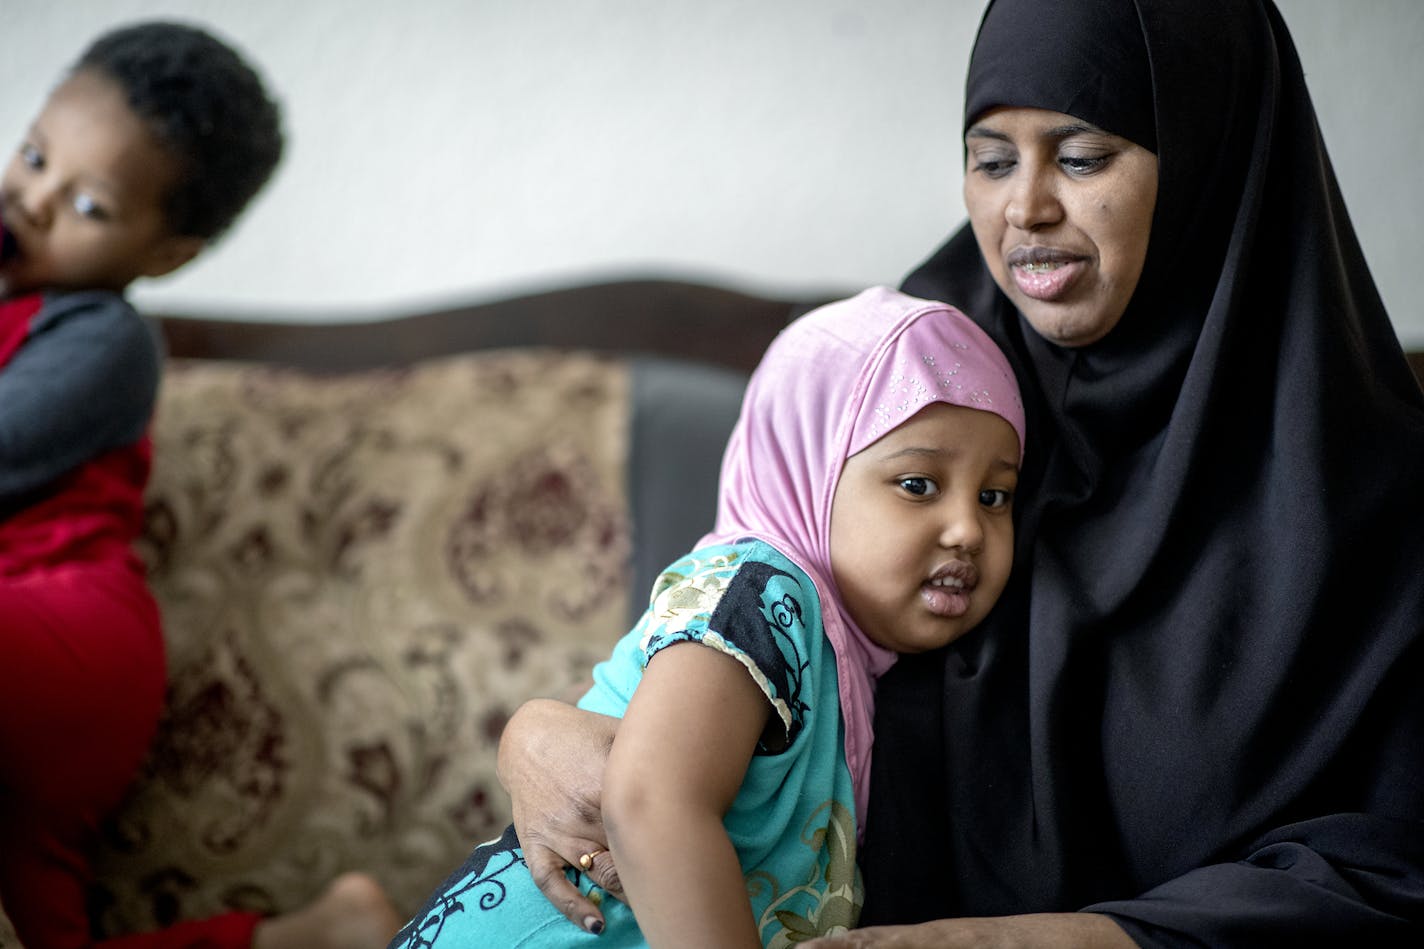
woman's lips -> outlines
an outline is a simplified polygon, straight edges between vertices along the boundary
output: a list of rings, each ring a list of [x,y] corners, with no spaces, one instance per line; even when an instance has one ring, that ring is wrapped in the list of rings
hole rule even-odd
[[[1058,249],[1041,247],[1018,247],[1008,255],[1007,261],[1012,279],[1021,292],[1031,299],[1051,302],[1067,294],[1089,266],[1085,258]]]

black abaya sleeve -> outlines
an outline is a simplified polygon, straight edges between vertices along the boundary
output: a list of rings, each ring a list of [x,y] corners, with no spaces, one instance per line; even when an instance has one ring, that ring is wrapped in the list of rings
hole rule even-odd
[[[1086,909],[1111,915],[1140,945],[1149,947],[1348,946],[1419,946],[1422,934],[1412,920],[1424,915],[1424,844],[1419,823],[1351,814],[1318,819],[1284,828],[1253,843],[1250,855],[1241,861],[1203,867],[1161,885],[1132,900],[1100,903]]]

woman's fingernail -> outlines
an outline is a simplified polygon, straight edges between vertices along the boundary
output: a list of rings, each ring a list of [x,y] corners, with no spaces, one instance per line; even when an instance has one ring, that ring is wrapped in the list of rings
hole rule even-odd
[[[584,925],[586,930],[595,935],[600,935],[604,929],[604,925],[603,921],[593,916],[587,916],[584,921]]]

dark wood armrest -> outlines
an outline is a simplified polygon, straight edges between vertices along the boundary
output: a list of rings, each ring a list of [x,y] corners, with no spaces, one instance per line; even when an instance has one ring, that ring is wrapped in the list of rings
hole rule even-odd
[[[307,318],[294,321],[186,317],[175,314],[155,314],[172,356],[262,361],[319,370],[341,371],[371,367],[404,365],[423,358],[464,351],[515,346],[548,346],[679,357],[751,372],[770,341],[789,320],[810,307],[837,297],[833,294],[802,300],[774,299],[695,283],[667,280],[630,280],[575,286],[475,304],[372,321],[317,322]]]
[[[264,320],[216,315],[210,318],[156,313],[171,355],[180,357],[264,361],[316,370],[342,371],[379,366],[400,366],[424,358],[462,351],[518,346],[548,346],[667,356],[710,363],[750,373],[768,344],[787,322],[814,306],[848,295],[853,291],[829,291],[795,300],[765,297],[693,282],[673,280],[624,280],[573,286],[427,312],[409,313],[373,321],[286,319],[280,314]],[[1424,386],[1424,350],[1407,353],[1411,369]]]

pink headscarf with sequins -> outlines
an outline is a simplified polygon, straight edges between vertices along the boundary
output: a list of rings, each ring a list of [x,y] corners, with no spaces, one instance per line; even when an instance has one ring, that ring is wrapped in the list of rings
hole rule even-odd
[[[1006,359],[985,332],[955,308],[879,286],[812,311],[789,325],[771,344],[752,377],[723,459],[716,526],[698,545],[730,543],[749,536],[765,540],[796,563],[814,580],[821,600],[825,630],[836,654],[848,765],[854,782],[859,827],[863,828],[868,796],[874,681],[895,662],[896,654],[871,642],[846,613],[832,579],[829,542],[831,504],[844,462],[935,401],[992,412],[1009,421],[1024,445],[1024,412],[1016,380]]]

